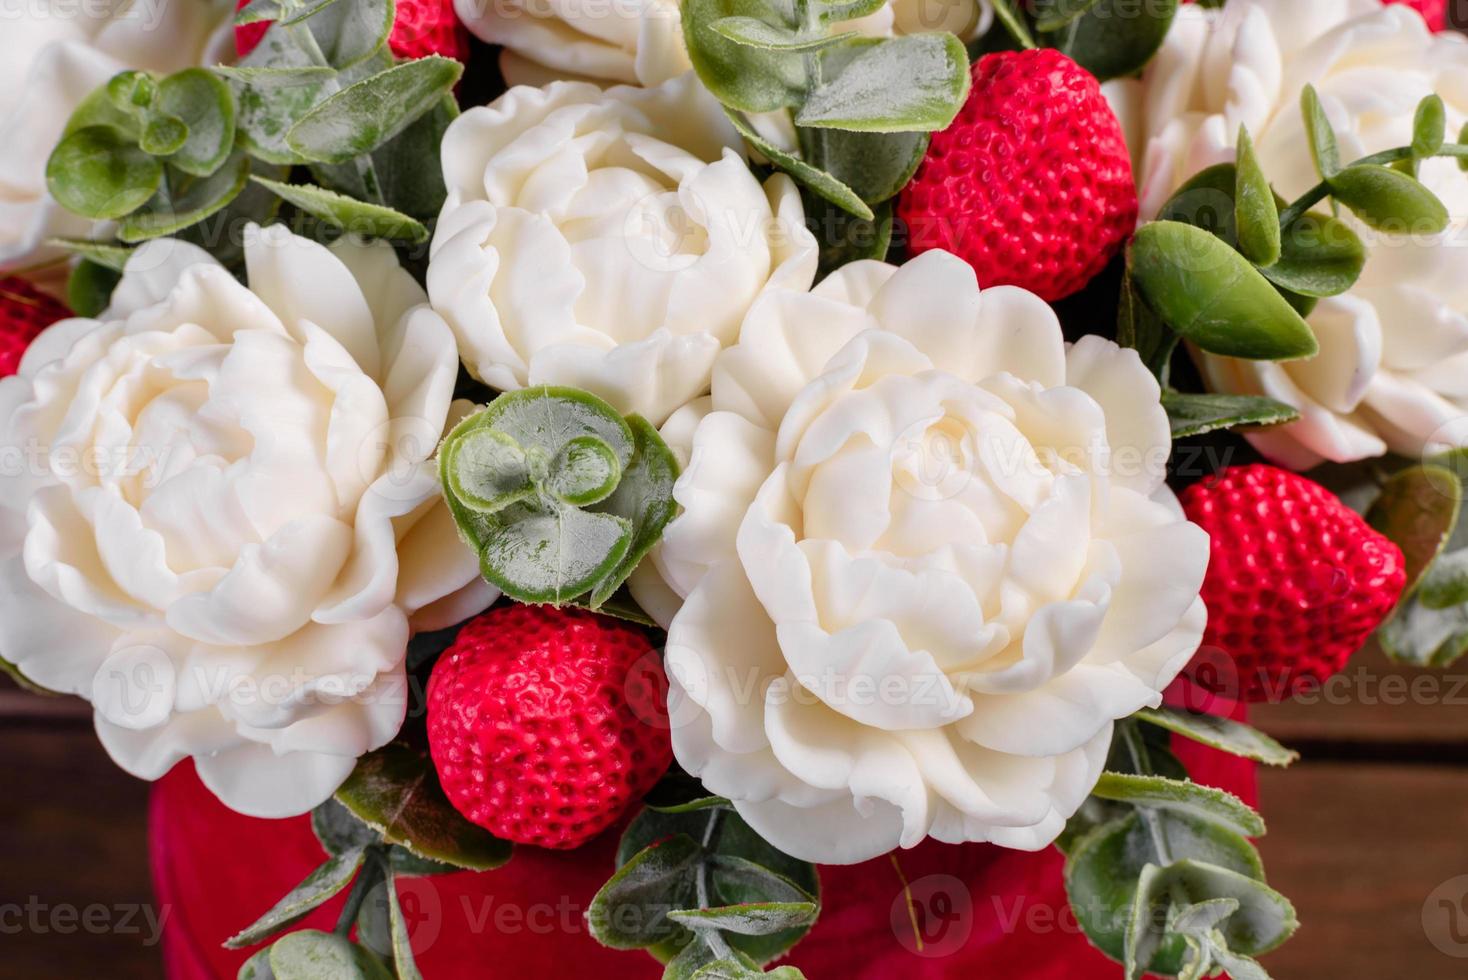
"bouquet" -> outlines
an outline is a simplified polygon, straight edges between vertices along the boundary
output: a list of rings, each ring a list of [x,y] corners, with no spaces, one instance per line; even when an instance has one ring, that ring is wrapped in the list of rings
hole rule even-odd
[[[1248,765],[1289,765],[1295,753],[1245,723],[1244,703],[1284,699],[1320,684],[1370,641],[1405,663],[1446,667],[1468,650],[1468,523],[1458,519],[1468,460],[1468,300],[1458,239],[1468,212],[1468,44],[1448,30],[1443,0],[954,0],[640,0],[604,7],[479,0],[126,0],[87,10],[39,0],[4,12],[0,248],[0,667],[40,694],[84,697],[117,765],[159,785],[154,859],[188,870],[178,814],[217,812],[209,829],[304,854],[315,870],[254,908],[217,896],[233,952],[169,956],[175,975],[288,979],[527,975],[536,953],[497,969],[472,938],[434,960],[404,907],[417,881],[453,888],[590,889],[559,967],[682,979],[896,974],[869,939],[890,915],[862,886],[880,866],[902,881],[890,928],[907,950],[1018,976],[1267,977],[1267,955],[1297,930],[1295,908],[1264,877]],[[1005,888],[1061,889],[1082,944],[1022,947],[998,934],[935,943],[944,868]],[[256,873],[235,845],[214,855],[219,876]]]

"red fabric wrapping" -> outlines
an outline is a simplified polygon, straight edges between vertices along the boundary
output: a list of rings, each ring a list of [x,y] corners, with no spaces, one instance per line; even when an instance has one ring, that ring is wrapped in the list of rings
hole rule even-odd
[[[1061,879],[1062,857],[1053,848],[1034,855],[980,845],[952,846],[930,843],[856,866],[822,868],[823,912],[818,924],[788,959],[813,979],[874,980],[991,976],[1022,980],[1116,980],[1122,970],[1090,947],[1068,910]],[[594,976],[601,980],[655,980],[662,970],[644,953],[605,950],[587,935],[582,912],[612,870],[618,827],[572,853],[520,848],[508,866],[494,872],[406,880],[399,886],[420,966],[428,980]],[[273,904],[324,859],[305,817],[276,822],[243,817],[224,808],[199,782],[190,763],[184,763],[155,785],[151,807],[152,866],[158,903],[168,909],[163,950],[169,980],[230,980],[250,953],[224,950],[220,944]],[[1196,779],[1231,790],[1251,803],[1257,798],[1253,765],[1185,741],[1176,747]],[[343,899],[339,898],[304,921],[306,927],[331,929]],[[903,890],[907,882],[926,939],[919,953]],[[1242,717],[1243,706],[1206,699],[1209,709]],[[1183,694],[1175,690],[1169,701],[1182,704]]]

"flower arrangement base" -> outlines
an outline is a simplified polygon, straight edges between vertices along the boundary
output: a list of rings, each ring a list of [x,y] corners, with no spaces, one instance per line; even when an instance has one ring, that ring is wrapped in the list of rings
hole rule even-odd
[[[1063,890],[1061,854],[1054,848],[1031,854],[984,845],[951,846],[928,840],[917,847],[856,865],[822,867],[823,913],[813,929],[788,959],[812,977],[839,977],[851,980],[919,980],[984,975],[1019,980],[1114,980],[1123,970],[1092,947],[1077,926]],[[507,865],[494,872],[404,879],[399,887],[420,969],[435,980],[469,980],[484,977],[596,977],[600,980],[656,980],[663,971],[652,959],[606,949],[587,933],[583,912],[614,866],[621,825],[572,852],[520,847]],[[245,817],[226,808],[202,784],[187,760],[155,784],[151,805],[151,856],[156,898],[164,918],[164,958],[168,980],[231,980],[251,951],[229,951],[220,945],[312,871],[323,855],[306,817],[276,822]],[[1196,781],[1224,788],[1252,804],[1257,799],[1254,764],[1179,739],[1174,746]],[[344,899],[341,895],[299,923],[302,928],[332,929]]]

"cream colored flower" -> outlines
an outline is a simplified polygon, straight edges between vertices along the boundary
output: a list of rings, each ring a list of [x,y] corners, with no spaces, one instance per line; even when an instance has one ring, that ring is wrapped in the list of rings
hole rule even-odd
[[[454,0],[457,13],[470,30],[486,42],[504,46],[500,65],[509,84],[542,85],[554,80],[572,79],[655,86],[691,68],[683,38],[679,0]],[[833,30],[855,30],[870,36],[950,31],[968,40],[985,32],[994,17],[988,0],[889,0],[888,4],[867,17],[833,26]]]
[[[1446,102],[1448,130],[1454,136],[1468,118],[1468,44],[1457,34],[1431,35],[1419,15],[1406,5],[1383,7],[1378,0],[1231,0],[1221,11],[1185,6],[1141,83],[1115,83],[1109,88],[1137,156],[1143,219],[1151,217],[1183,182],[1208,165],[1232,161],[1239,124],[1248,126],[1264,169],[1280,194],[1292,200],[1317,182],[1299,108],[1303,86],[1314,85],[1339,138],[1343,162],[1386,149],[1409,144],[1415,106],[1434,91]],[[1346,295],[1322,300],[1309,320],[1322,349],[1314,359],[1279,364],[1202,356],[1206,381],[1217,391],[1267,395],[1298,407],[1301,421],[1249,436],[1263,453],[1301,469],[1324,460],[1342,461],[1468,444],[1468,247],[1468,181],[1451,158],[1425,162],[1420,177],[1449,207],[1452,225],[1440,236],[1388,237],[1358,227],[1370,248],[1365,274]]]
[[[448,194],[433,240],[427,283],[433,304],[455,331],[466,367],[479,378],[502,391],[543,383],[571,385],[593,391],[624,413],[636,412],[658,425],[680,406],[707,392],[714,360],[733,339],[750,304],[770,286],[804,290],[815,276],[817,257],[797,189],[789,178],[778,174],[761,186],[736,148],[742,144],[721,110],[690,73],[651,89],[559,82],[542,89],[515,87],[490,106],[468,110],[452,124],[443,141],[442,158]]]
[[[1014,286],[979,290],[971,267],[936,250],[898,268],[872,261],[846,265],[809,293],[777,292],[762,297],[716,368],[712,396],[677,414],[662,431],[688,462],[674,492],[684,511],[667,530],[652,572],[641,569],[634,586],[644,605],[669,621],[667,650],[675,753],[711,792],[727,796],[759,834],[789,854],[824,863],[852,863],[931,838],[1035,849],[1048,845],[1092,789],[1106,757],[1114,720],[1152,704],[1197,648],[1207,616],[1199,591],[1210,552],[1207,535],[1186,520],[1162,480],[1171,440],[1158,385],[1134,353],[1093,335],[1068,348],[1052,309]]]
[[[387,245],[341,241],[329,250],[280,228],[252,229],[247,247],[248,289],[201,250],[173,239],[156,240],[135,253],[103,319],[62,321],[42,334],[26,354],[19,375],[0,384],[0,654],[41,685],[91,699],[100,738],[119,765],[144,778],[157,778],[184,756],[194,756],[201,779],[228,805],[247,814],[276,817],[304,812],[328,797],[351,771],[357,757],[395,737],[405,713],[404,657],[411,626],[444,627],[484,607],[491,598],[443,503],[430,457],[449,419],[457,362],[451,333]]]
[[[228,0],[101,0],[83,4],[67,0],[0,0],[0,271],[26,270],[65,254],[44,245],[48,238],[83,236],[92,223],[66,211],[51,199],[46,188],[45,165],[71,114],[83,98],[114,75],[129,68],[166,73],[215,60],[232,51],[231,4]]]

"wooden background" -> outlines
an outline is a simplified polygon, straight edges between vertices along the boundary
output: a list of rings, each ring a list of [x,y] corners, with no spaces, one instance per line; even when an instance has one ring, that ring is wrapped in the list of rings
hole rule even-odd
[[[1261,773],[1262,806],[1271,831],[1261,844],[1271,882],[1296,902],[1304,926],[1295,939],[1265,961],[1277,980],[1458,980],[1468,976],[1468,899],[1464,902],[1459,945],[1431,943],[1423,924],[1423,905],[1438,886],[1468,872],[1468,663],[1445,674],[1398,669],[1368,651],[1314,703],[1265,706],[1255,712],[1258,724],[1303,752],[1306,759],[1287,772]],[[97,744],[83,703],[36,698],[0,685],[0,735],[10,776],[0,804],[0,905],[36,897],[49,905],[133,904],[150,902],[146,860],[146,785],[116,770]],[[158,977],[159,953],[144,943],[142,934],[9,932],[0,919],[0,978],[106,977]]]

